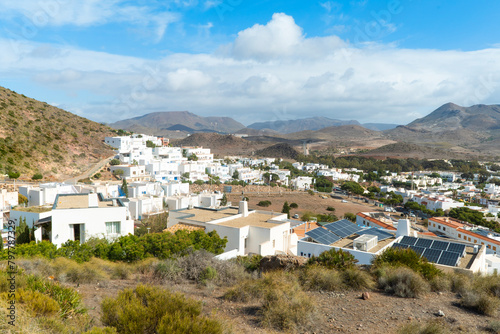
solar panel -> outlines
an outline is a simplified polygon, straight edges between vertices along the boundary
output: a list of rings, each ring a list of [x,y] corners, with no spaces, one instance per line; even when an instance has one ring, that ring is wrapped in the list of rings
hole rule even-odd
[[[414,250],[417,254],[422,255],[425,250],[425,248],[417,246],[410,245],[409,248]]]
[[[418,246],[426,248],[429,248],[433,242],[433,240],[429,239],[423,239],[419,238],[416,243],[415,245]]]
[[[312,238],[318,242],[322,244],[329,245],[341,239],[341,238],[334,234],[320,227],[305,233],[308,236]]]
[[[456,266],[459,260],[461,254],[453,252],[443,251],[441,256],[437,263],[443,265],[452,266]]]
[[[400,242],[402,244],[411,245],[415,245],[415,244],[417,240],[417,238],[406,236],[404,236]]]
[[[448,242],[446,242],[435,240],[430,247],[431,248],[446,251],[450,243]]]
[[[442,254],[443,251],[441,250],[434,249],[430,248],[426,248],[422,256],[426,258],[429,262],[433,262],[436,263],[439,259]]]
[[[392,248],[394,248],[405,249],[409,247],[408,245],[398,243],[394,243],[392,246]]]
[[[387,239],[393,237],[393,235],[387,232],[383,231],[374,228],[370,228],[368,229],[364,229],[360,231],[356,232],[359,235],[375,235],[378,237],[378,241],[386,240]]]
[[[474,230],[473,232],[484,236],[487,236],[492,233],[486,230],[480,229],[476,229],[478,230]]]
[[[358,226],[355,224],[347,220],[343,219],[323,226],[326,228],[330,231],[343,238],[347,237],[359,231],[363,230],[363,228]]]
[[[459,254],[461,255],[459,256],[464,256],[465,251],[466,247],[465,245],[461,244],[454,243],[450,243],[450,244],[447,250],[449,252],[455,252]]]

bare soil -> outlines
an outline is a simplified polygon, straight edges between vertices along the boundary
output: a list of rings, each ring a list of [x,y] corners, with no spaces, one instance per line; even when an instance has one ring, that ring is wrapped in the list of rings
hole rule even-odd
[[[339,292],[308,292],[317,307],[318,319],[308,333],[396,333],[401,327],[410,322],[424,323],[437,320],[446,323],[454,332],[467,333],[487,332],[487,323],[497,319],[480,315],[457,306],[458,298],[454,293],[431,293],[419,299],[394,297],[379,291],[369,292],[371,298],[367,300],[361,299],[361,292],[347,291]],[[263,328],[258,323],[258,312],[260,305],[256,303],[245,304],[225,301],[222,297],[228,287],[206,287],[187,282],[181,284],[167,283],[155,283],[159,287],[182,293],[188,297],[202,302],[205,314],[216,318],[226,324],[232,333],[282,333]],[[148,281],[143,275],[127,280],[112,280],[98,285],[94,284],[82,284],[77,289],[81,294],[90,315],[95,318],[97,326],[101,325],[100,320],[100,307],[102,300],[106,297],[115,297],[122,289],[135,287],[138,283]],[[436,313],[440,310],[444,313],[444,317],[439,317]]]

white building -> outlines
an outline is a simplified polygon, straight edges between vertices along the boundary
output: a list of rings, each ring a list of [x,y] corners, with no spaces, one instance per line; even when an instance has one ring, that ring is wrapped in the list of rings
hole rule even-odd
[[[170,227],[176,224],[181,224],[202,227],[208,232],[215,230],[222,237],[227,237],[228,241],[226,245],[225,252],[229,253],[228,257],[234,257],[238,255],[257,254],[264,256],[268,255],[283,254],[296,254],[296,250],[297,238],[296,234],[290,232],[290,223],[287,219],[287,215],[261,211],[248,211],[247,202],[242,201],[239,208],[229,207],[221,209],[209,209],[193,208],[175,211],[170,211],[168,226]]]
[[[209,163],[213,162],[213,155],[210,151],[210,149],[205,149],[202,147],[182,147],[188,159],[193,155],[197,156],[197,161],[201,161]]]
[[[130,220],[128,211],[120,199],[103,199],[102,195],[98,194],[75,194],[70,195],[58,195],[55,202],[50,216],[38,220],[34,225],[39,228],[35,231],[35,237],[37,241],[48,240],[59,247],[68,240],[74,241],[78,240],[83,243],[92,237],[113,240],[119,237],[134,233],[134,229],[133,220]]]
[[[114,172],[117,170],[121,170],[123,171],[123,175],[122,177],[128,181],[126,182],[142,181],[146,181],[150,179],[149,173],[148,175],[145,170],[145,166],[141,165],[116,165],[110,167],[110,172]]]
[[[28,206],[42,206],[54,203],[55,199],[58,194],[74,194],[79,193],[77,189],[74,185],[57,183],[45,183],[38,186],[39,187],[31,186],[19,186],[19,193],[27,197],[28,201]]]
[[[309,190],[310,188],[313,184],[313,178],[311,177],[303,176],[299,176],[292,180],[292,187],[293,185],[294,189],[303,190]]]
[[[157,214],[165,211],[164,206],[164,197],[155,197],[152,196],[148,197],[128,198],[128,207],[130,214],[131,219],[139,219],[139,220],[143,219],[145,215]]]
[[[5,214],[9,213],[12,207],[18,205],[18,193],[17,191],[13,191],[11,192],[6,189],[0,189],[0,230],[2,230],[4,225],[3,224],[7,222],[7,220],[5,216]]]

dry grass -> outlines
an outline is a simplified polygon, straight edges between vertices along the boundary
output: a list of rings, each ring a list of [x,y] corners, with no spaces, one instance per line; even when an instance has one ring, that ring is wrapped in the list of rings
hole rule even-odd
[[[413,298],[420,297],[430,291],[430,285],[422,276],[410,269],[405,267],[398,267],[394,268],[390,267],[384,267],[377,270],[378,282],[379,287],[388,293],[405,298]]]

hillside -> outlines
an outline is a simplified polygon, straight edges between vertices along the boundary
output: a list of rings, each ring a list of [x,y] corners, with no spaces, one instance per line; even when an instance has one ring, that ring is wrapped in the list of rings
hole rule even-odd
[[[476,105],[469,107],[464,107],[451,103],[447,103],[426,116],[410,123],[406,126],[413,129],[421,129],[434,132],[446,130],[450,131],[454,130],[467,129],[473,131],[500,130],[500,105]]]
[[[143,133],[153,135],[164,135],[172,137],[172,132],[190,133],[202,132],[233,133],[245,127],[244,125],[229,117],[202,117],[186,111],[176,111],[172,112],[159,112],[151,113],[141,116],[129,119],[123,120],[110,124],[110,126],[116,129],[123,129],[139,133]]]
[[[113,135],[113,131],[108,127],[39,101],[27,97],[0,86],[0,173],[17,172],[21,174],[20,179],[30,179],[36,173],[41,173],[44,180],[60,180],[68,176],[77,175],[101,159],[111,156],[113,152],[103,141],[105,136]]]
[[[351,120],[345,121],[327,118],[328,117],[313,117],[311,118],[300,119],[294,120],[287,120],[283,121],[281,120],[275,121],[261,122],[257,122],[252,124],[247,127],[249,128],[259,130],[264,130],[264,129],[276,131],[277,132],[286,134],[295,132],[311,130],[310,131],[318,130],[323,128],[332,126],[355,125],[361,125],[358,121]]]
[[[314,140],[326,140],[330,141],[345,140],[364,140],[376,138],[380,137],[380,133],[377,131],[370,130],[363,127],[359,125],[346,125],[342,126],[336,126],[326,127],[319,130],[313,131],[303,131],[289,134],[285,137],[289,139]]]
[[[255,155],[259,157],[274,157],[278,158],[297,159],[299,154],[298,151],[293,148],[290,144],[284,143],[278,143],[280,144],[273,145],[255,152]]]
[[[196,133],[183,139],[175,140],[171,141],[172,145],[177,146],[201,146],[205,148],[210,148],[212,153],[220,157],[227,155],[247,154],[250,155],[257,149],[265,147],[267,144],[260,142],[253,142],[237,137],[230,135],[224,135],[213,133]]]

